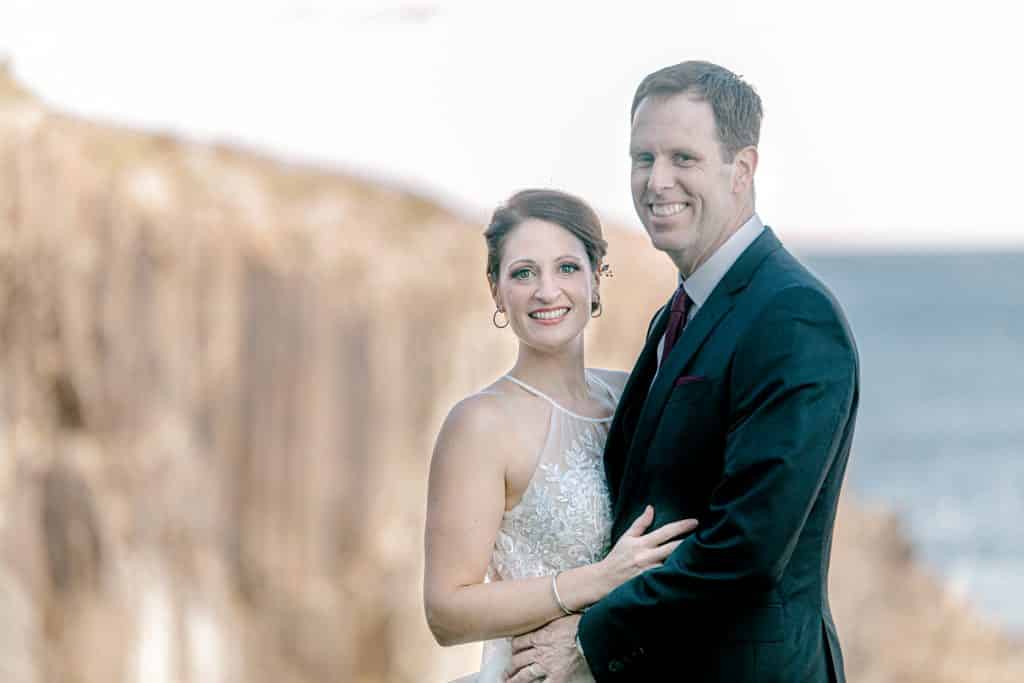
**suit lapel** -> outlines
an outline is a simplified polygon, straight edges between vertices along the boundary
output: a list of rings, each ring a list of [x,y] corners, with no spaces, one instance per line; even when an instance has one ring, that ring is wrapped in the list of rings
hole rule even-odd
[[[666,315],[669,305],[665,304],[657,313],[646,342],[634,370],[629,377],[623,393],[623,402],[637,409],[641,408],[646,398],[651,381],[657,368],[657,348],[667,326],[668,315]],[[635,419],[625,424],[632,430],[636,423]]]
[[[715,292],[699,310],[695,316],[687,325],[669,355],[665,358],[645,402],[633,440],[633,448],[644,448],[652,435],[665,403],[674,386],[675,381],[700,347],[720,321],[733,306],[732,296],[722,296]]]
[[[668,357],[664,359],[656,379],[647,396],[629,447],[630,459],[634,452],[647,448],[677,378],[684,370],[720,322],[734,306],[734,299],[746,286],[757,269],[769,254],[780,248],[781,244],[767,226],[764,231],[740,257],[729,270],[704,304],[685,328]],[[656,350],[658,334],[653,345]]]
[[[628,378],[612,423],[610,427],[605,453],[605,469],[612,495],[616,494],[619,481],[626,454],[629,450],[635,430],[638,416],[645,403],[648,389],[657,364],[657,347],[667,324],[667,304],[656,313],[643,349]]]

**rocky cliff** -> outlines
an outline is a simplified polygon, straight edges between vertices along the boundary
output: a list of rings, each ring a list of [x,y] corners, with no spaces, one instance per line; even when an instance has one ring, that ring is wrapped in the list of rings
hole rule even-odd
[[[422,536],[426,474],[433,437],[450,404],[507,369],[514,353],[511,334],[491,328],[480,224],[407,192],[340,173],[283,164],[255,153],[98,125],[51,111],[0,69],[0,538],[0,679],[12,683],[142,681],[219,682],[443,681],[473,668],[476,649],[436,647],[426,628],[421,608]],[[896,521],[884,512],[863,510],[848,495],[842,508],[834,553],[833,600],[851,681],[860,683],[1024,680],[1022,650],[976,617],[917,565]],[[627,368],[638,350],[647,316],[672,288],[672,271],[639,234],[610,229],[611,259],[617,275],[604,286],[605,315],[588,331],[588,352],[594,365]]]

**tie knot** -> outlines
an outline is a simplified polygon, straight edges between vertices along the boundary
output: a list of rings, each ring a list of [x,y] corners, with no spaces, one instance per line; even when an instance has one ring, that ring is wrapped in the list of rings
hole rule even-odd
[[[681,284],[671,300],[669,315],[664,337],[664,344],[662,354],[662,359],[666,358],[675,344],[682,330],[686,325],[689,309],[692,302]]]
[[[692,302],[681,283],[673,297],[670,309],[671,313],[681,313],[685,315],[688,311]]]

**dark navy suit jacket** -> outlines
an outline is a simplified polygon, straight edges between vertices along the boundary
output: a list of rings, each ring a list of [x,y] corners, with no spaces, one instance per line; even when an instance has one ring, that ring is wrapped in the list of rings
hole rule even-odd
[[[768,227],[739,258],[686,327],[655,378],[657,345],[667,323],[663,308],[655,315],[645,347],[631,374],[611,427],[605,453],[605,467],[614,507],[613,541],[618,539],[649,503],[655,506],[654,528],[673,520],[696,517],[700,525],[663,564],[624,584],[586,611],[578,627],[582,646],[597,681],[844,682],[842,656],[827,598],[828,567],[835,514],[854,429],[858,397],[858,357],[852,334],[837,302],[824,285],[787,251]]]

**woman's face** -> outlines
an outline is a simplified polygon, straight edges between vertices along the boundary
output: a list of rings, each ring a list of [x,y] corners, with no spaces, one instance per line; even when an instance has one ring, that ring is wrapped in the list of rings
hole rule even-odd
[[[560,225],[537,219],[528,219],[512,230],[505,238],[497,282],[491,286],[496,305],[506,312],[512,329],[523,343],[542,351],[555,351],[576,339],[591,319],[591,303],[596,295],[597,278],[589,262],[583,243],[574,235]]]

